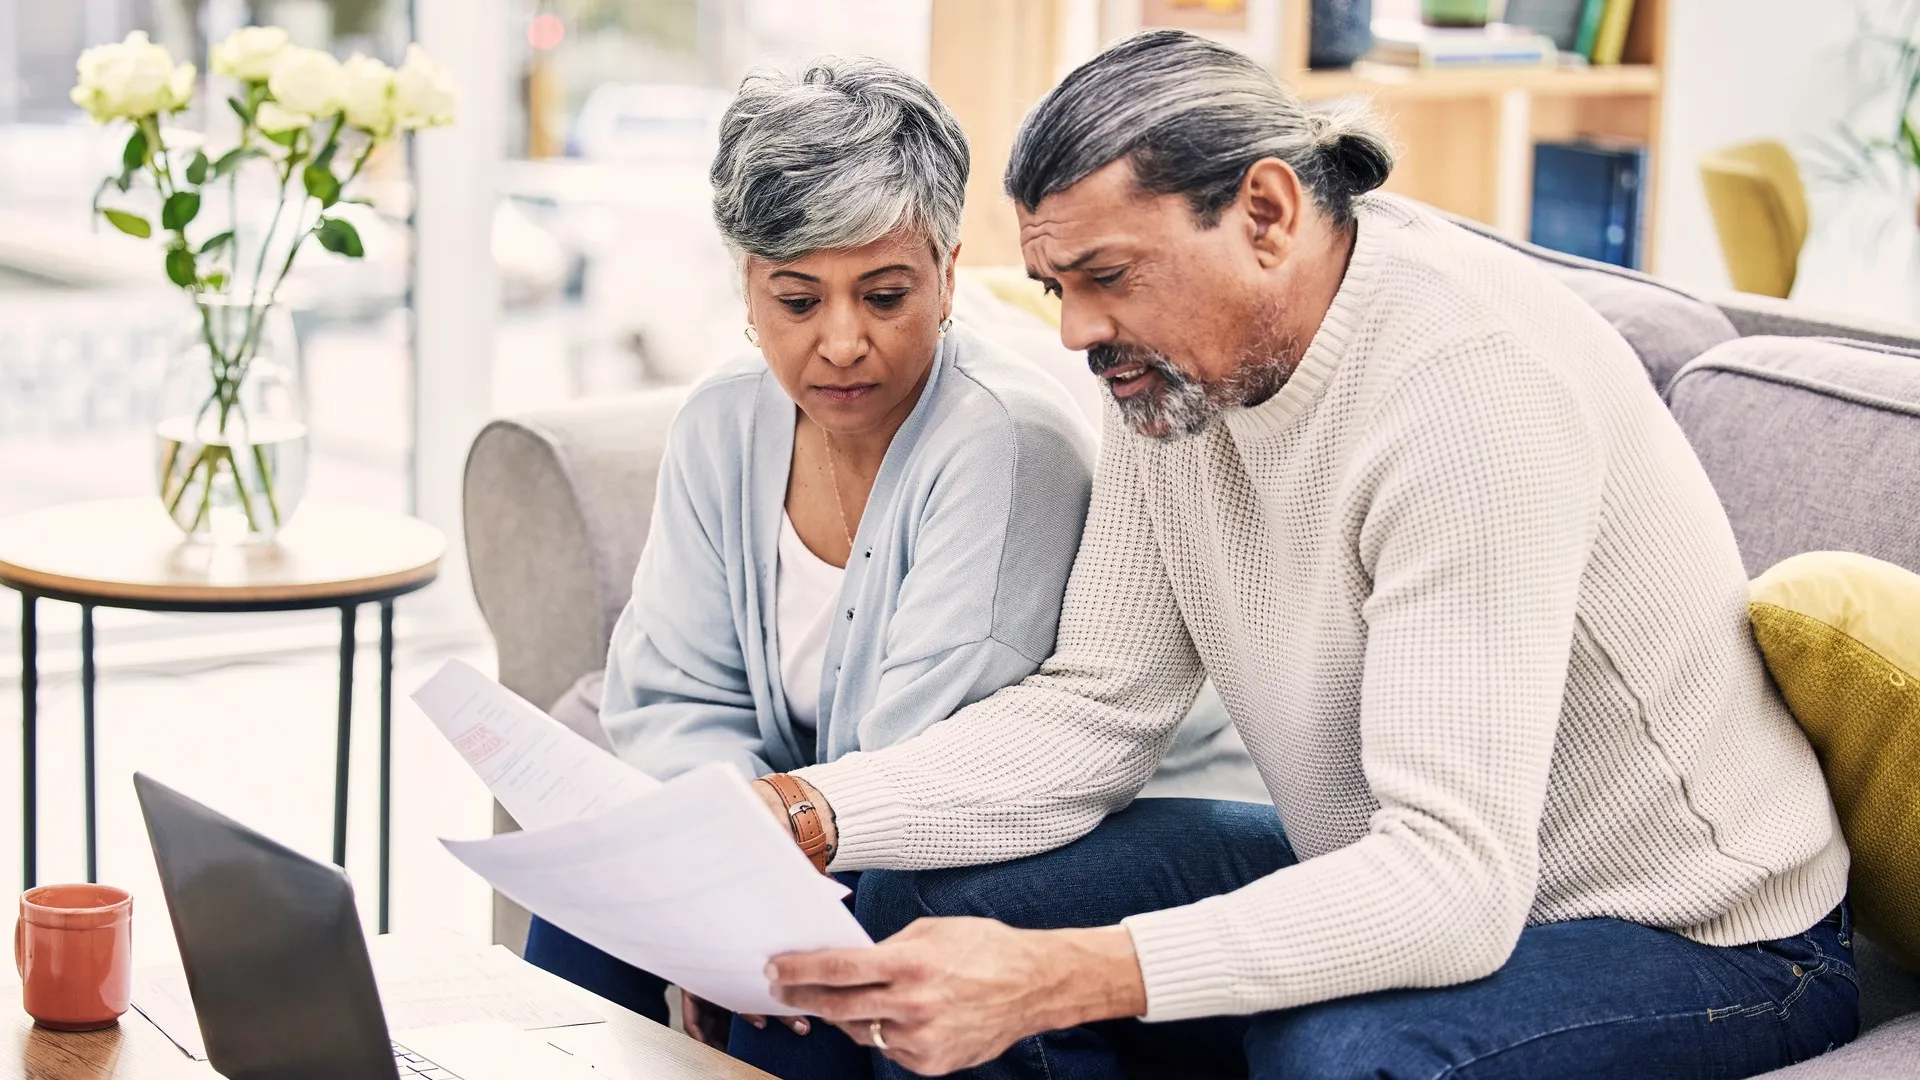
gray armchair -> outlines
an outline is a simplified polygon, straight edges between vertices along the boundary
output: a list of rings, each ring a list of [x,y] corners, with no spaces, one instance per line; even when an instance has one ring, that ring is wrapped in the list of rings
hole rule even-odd
[[[597,714],[597,693],[592,683],[604,666],[612,628],[631,591],[632,577],[648,532],[659,465],[671,420],[686,392],[674,387],[584,402],[546,413],[492,422],[476,438],[465,469],[463,514],[469,564],[476,597],[497,644],[500,682],[605,747],[607,740]],[[494,940],[518,948],[525,938],[527,916],[522,908],[495,894]],[[496,831],[514,827],[510,818],[495,805]]]
[[[463,514],[474,590],[498,646],[501,683],[543,707],[557,701],[580,677],[603,668],[612,627],[630,594],[632,576],[648,532],[658,470],[670,422],[686,392],[676,387],[589,401],[546,413],[492,422],[476,437],[466,468]],[[596,721],[581,728],[598,741],[606,741]]]

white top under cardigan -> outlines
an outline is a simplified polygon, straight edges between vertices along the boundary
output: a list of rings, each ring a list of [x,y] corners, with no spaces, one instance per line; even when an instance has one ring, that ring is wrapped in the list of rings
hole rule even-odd
[[[1501,968],[1524,926],[1610,915],[1724,947],[1800,934],[1836,907],[1846,891],[1849,857],[1816,757],[1765,671],[1747,619],[1747,580],[1727,518],[1700,463],[1627,344],[1600,316],[1526,258],[1400,199],[1376,195],[1359,202],[1357,245],[1331,308],[1282,392],[1186,441],[1157,444],[1109,420],[1091,509],[1053,655],[1039,672],[908,743],[801,771],[831,802],[840,835],[835,869],[940,867],[1008,860],[1070,842],[1135,795],[1202,678],[1211,675],[1266,782],[1300,862],[1235,892],[1126,920],[1144,975],[1150,1020],[1279,1009],[1372,991],[1465,983]]]
[[[1085,518],[1095,437],[1057,382],[1024,359],[958,325],[942,339],[924,390],[888,447],[856,532],[819,667],[819,714],[812,729],[796,721],[783,686],[776,574],[797,409],[759,356],[725,366],[694,388],[673,422],[633,594],[613,630],[601,716],[613,747],[625,760],[663,780],[714,760],[732,763],[747,775],[786,770],[911,739],[965,706],[1033,672],[1053,648],[1061,602]],[[1185,724],[1147,794],[1246,798],[1260,783],[1223,710],[1208,710]]]
[[[778,544],[775,610],[782,690],[790,718],[796,723],[810,729],[817,727],[822,671],[845,571],[817,556],[799,536],[788,515],[783,513]]]

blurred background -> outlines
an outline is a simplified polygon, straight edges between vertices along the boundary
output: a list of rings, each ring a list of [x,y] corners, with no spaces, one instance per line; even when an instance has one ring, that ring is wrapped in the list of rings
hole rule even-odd
[[[415,513],[449,533],[451,556],[440,586],[401,607],[403,692],[448,654],[491,662],[459,557],[459,469],[474,434],[490,417],[696,378],[744,348],[733,270],[708,217],[706,168],[728,92],[751,66],[827,52],[873,53],[930,80],[966,124],[975,149],[964,260],[976,268],[1017,264],[1010,210],[998,196],[998,175],[1019,117],[1064,71],[1140,25],[1192,25],[1247,49],[1316,101],[1371,101],[1408,153],[1394,188],[1525,238],[1635,266],[1689,288],[1767,291],[1890,320],[1920,321],[1920,141],[1899,145],[1914,107],[1917,4],[1906,0],[1640,0],[1626,5],[1613,51],[1575,40],[1587,0],[1480,5],[1521,24],[1523,56],[1442,61],[1418,31],[1418,0],[489,0],[0,0],[0,516],[74,500],[151,494],[152,410],[163,365],[181,330],[185,302],[159,271],[159,248],[92,223],[88,206],[100,177],[116,171],[125,134],[96,127],[67,98],[79,52],[139,29],[206,73],[209,44],[248,24],[284,26],[296,44],[399,62],[408,42],[420,41],[450,69],[460,97],[458,124],[400,141],[372,161],[351,216],[365,242],[363,262],[308,251],[285,291],[307,400],[310,497]],[[177,616],[101,611],[103,777],[140,767],[200,776],[214,799],[317,851],[325,848],[334,615]],[[484,885],[450,872],[432,836],[486,830],[486,795],[413,715],[400,727],[395,916],[484,928]],[[73,775],[73,615],[43,604],[44,776]],[[129,793],[116,778],[105,788],[106,876],[150,874]],[[0,717],[18,700],[16,596],[0,589]],[[1774,249],[1742,247],[1744,197],[1800,221]],[[235,124],[217,93],[202,93],[176,124],[218,138]],[[53,832],[43,841],[43,880],[75,876],[77,845]],[[265,774],[247,754],[207,755],[217,745],[313,764],[297,780]],[[74,828],[72,792],[48,779],[47,828]],[[1783,147],[1786,173],[1744,165],[1759,144]],[[0,866],[12,866],[18,823],[0,816]],[[274,192],[240,187],[241,217],[270,206]]]

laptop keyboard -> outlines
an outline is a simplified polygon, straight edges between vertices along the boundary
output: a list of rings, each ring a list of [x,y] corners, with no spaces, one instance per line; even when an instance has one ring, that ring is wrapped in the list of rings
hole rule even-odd
[[[396,1042],[391,1044],[393,1052],[396,1070],[402,1079],[417,1078],[424,1080],[462,1080],[457,1074],[443,1068]]]

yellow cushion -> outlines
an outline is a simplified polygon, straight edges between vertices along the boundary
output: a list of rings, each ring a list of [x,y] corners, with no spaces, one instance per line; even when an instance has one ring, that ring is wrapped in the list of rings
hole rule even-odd
[[[1752,582],[1750,615],[1765,660],[1794,714],[1818,753],[1853,856],[1849,895],[1860,926],[1907,967],[1920,971],[1920,575],[1866,556],[1840,552],[1816,552],[1788,558]]]

